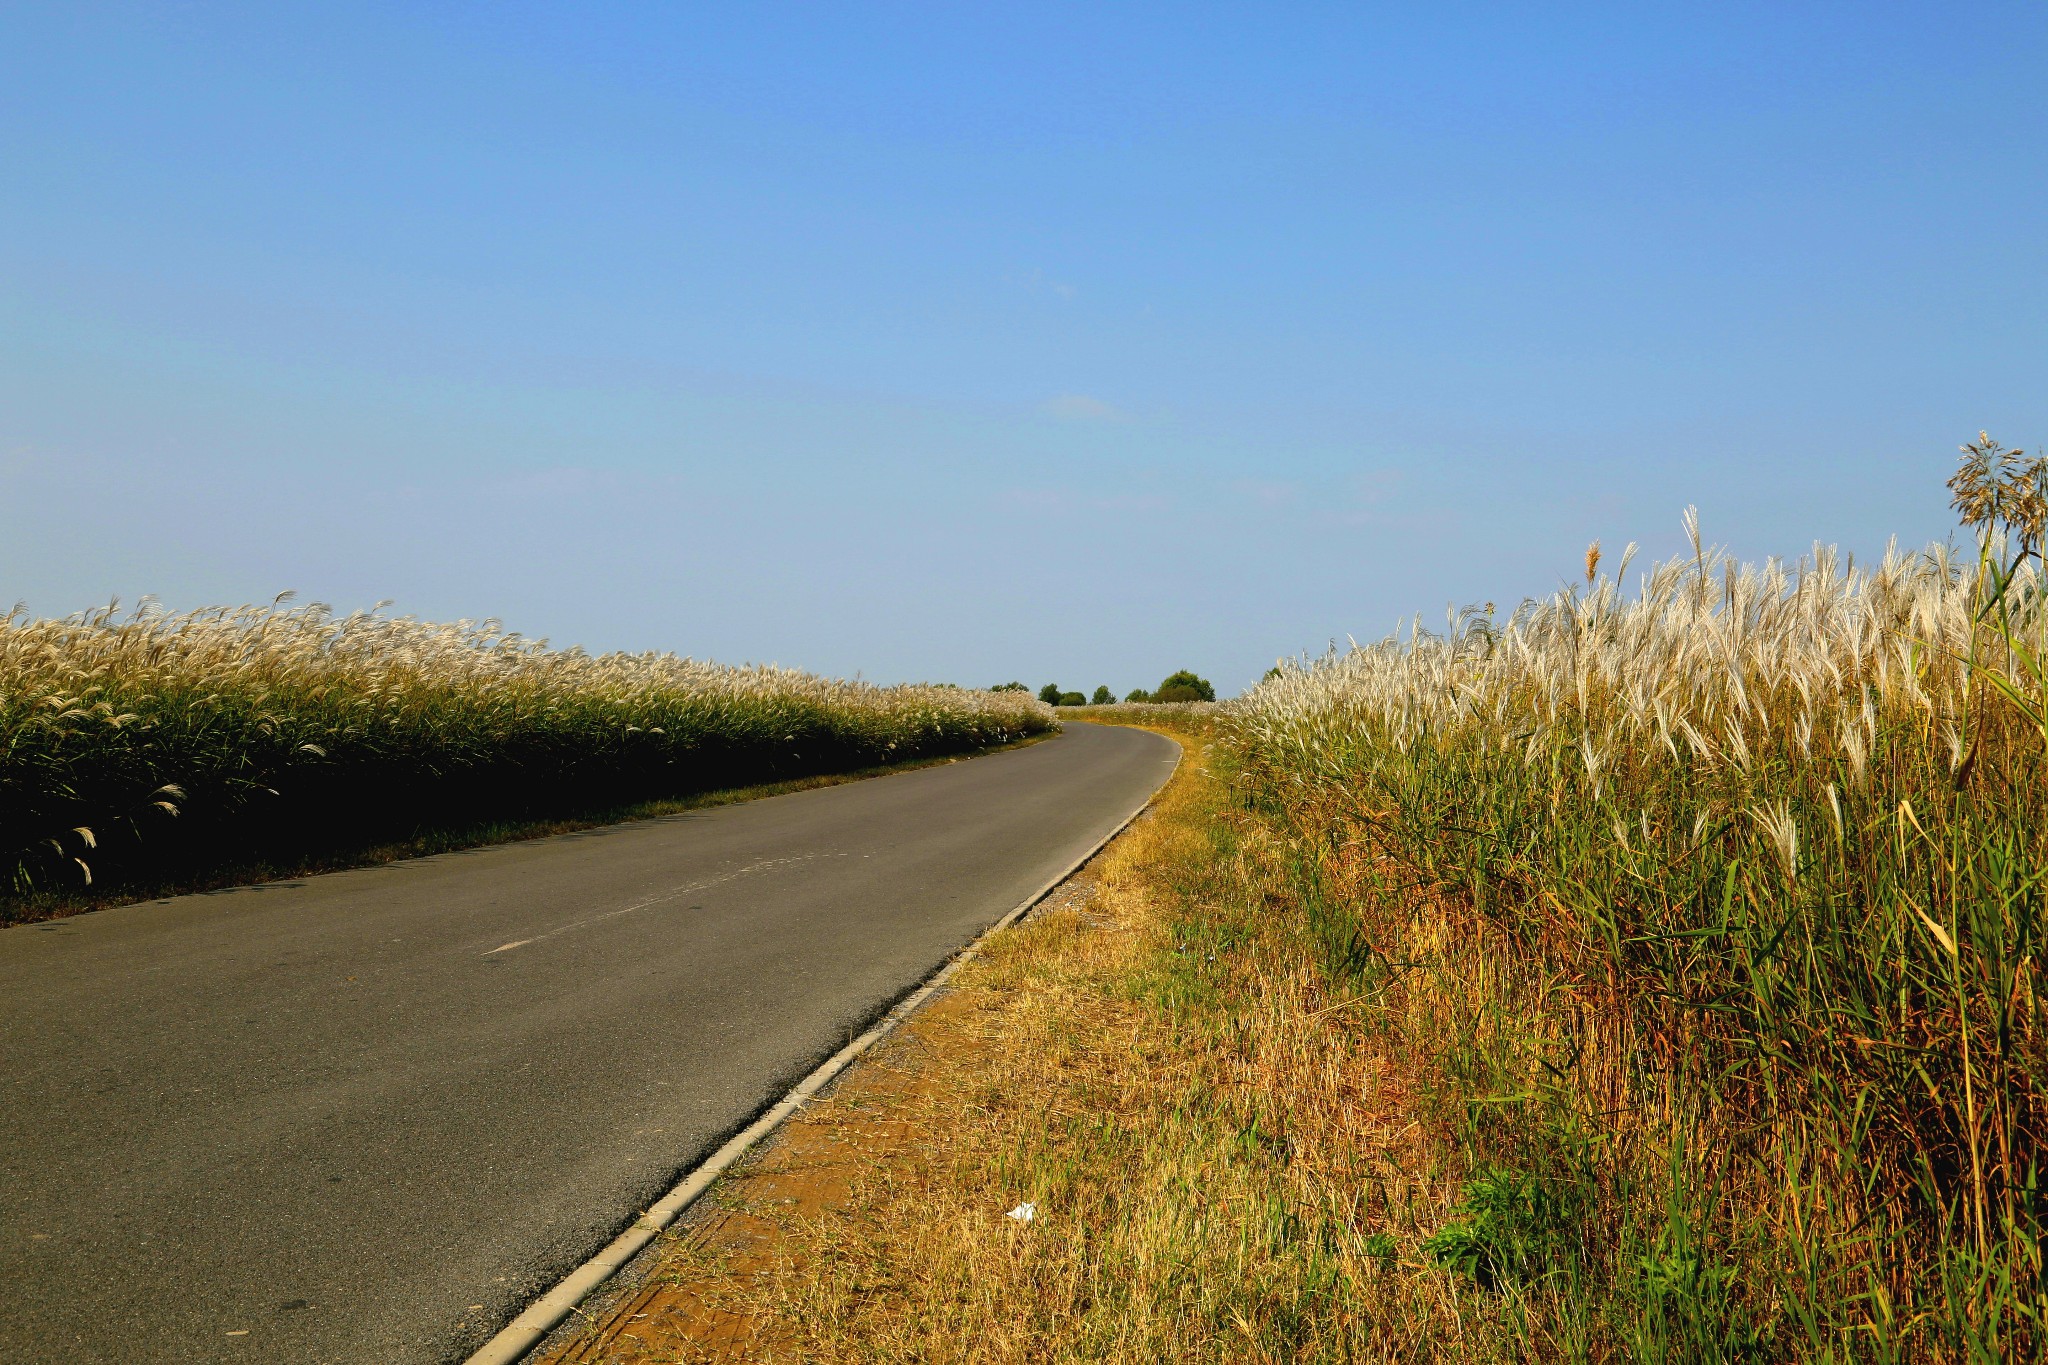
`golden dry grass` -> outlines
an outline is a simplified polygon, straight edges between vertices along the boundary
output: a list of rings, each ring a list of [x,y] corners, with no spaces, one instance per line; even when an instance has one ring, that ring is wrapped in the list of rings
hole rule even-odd
[[[770,667],[730,667],[657,653],[594,656],[505,633],[495,622],[446,624],[278,605],[166,615],[148,608],[52,620],[0,617],[0,824],[7,893],[60,890],[170,868],[183,873],[274,849],[289,853],[481,821],[534,819],[710,790],[835,773],[1006,744],[1056,727],[1052,711],[1031,697],[934,686],[878,687]]]
[[[2039,559],[1988,538],[1978,558],[1939,547],[1860,568],[1827,549],[1800,564],[1739,565],[1698,543],[1690,557],[1651,568],[1632,597],[1588,555],[1585,582],[1497,621],[1489,610],[1459,614],[1445,634],[1389,640],[1284,672],[1227,713],[1221,739],[1242,762],[1241,791],[1294,849],[1300,895],[1323,927],[1335,975],[1378,972],[1404,945],[1346,945],[1406,900],[1430,901],[1491,930],[1528,972],[1555,983],[1541,1011],[1503,1010],[1497,1029],[1474,1038],[1456,1092],[1476,1098],[1458,1139],[1475,1166],[1466,1212],[1430,1248],[1444,1265],[1494,1287],[1563,1278],[1611,1303],[1611,1324],[1592,1335],[1639,1359],[2008,1360],[2042,1349],[2048,1304],[2041,1251],[2048,1068],[2038,977],[2048,929],[2048,619]]]
[[[2041,1152],[2048,1065],[2036,987],[2048,909],[2048,715],[2039,570],[2030,561],[1894,555],[1866,572],[1826,553],[1802,566],[1739,567],[1702,548],[1627,600],[1589,554],[1586,583],[1498,622],[1467,616],[1446,636],[1382,643],[1284,674],[1238,703],[1182,718],[1198,757],[1099,865],[1100,897],[1001,938],[960,980],[960,1004],[888,1111],[914,1134],[855,1173],[844,1205],[791,1217],[759,1274],[719,1281],[712,1258],[680,1268],[786,1358],[829,1360],[1183,1360],[2000,1361],[2030,1357],[2043,1339]],[[1003,1215],[1026,1200],[1039,1211],[1028,1226]]]
[[[773,1153],[722,1197],[776,1232],[738,1258],[715,1238],[685,1241],[662,1271],[662,1284],[723,1333],[641,1338],[613,1354],[586,1344],[574,1360],[1183,1361],[1543,1358],[1580,1324],[1558,1295],[1481,1295],[1432,1265],[1417,1248],[1452,1215],[1465,1167],[1431,1087],[1443,1085],[1458,1040],[1497,1019],[1503,999],[1541,1000],[1541,984],[1464,924],[1425,908],[1402,925],[1418,973],[1356,993],[1333,993],[1319,945],[1292,902],[1285,851],[1239,812],[1193,737],[1191,757],[1157,805],[1091,867],[1095,897],[1002,934],[959,977],[945,1008],[916,1018],[856,1079],[805,1116],[799,1166],[837,1134],[858,1145],[861,1160],[832,1167],[845,1192],[826,1202],[778,1203],[791,1163]],[[1037,1210],[1028,1225],[1006,1215],[1027,1201]]]

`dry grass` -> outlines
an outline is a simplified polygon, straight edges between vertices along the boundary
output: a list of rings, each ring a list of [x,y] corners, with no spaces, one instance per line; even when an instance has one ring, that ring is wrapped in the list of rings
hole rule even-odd
[[[0,617],[0,850],[13,896],[141,876],[181,876],[272,849],[284,857],[483,821],[530,820],[690,793],[841,772],[1009,743],[1056,726],[1051,710],[1028,696],[935,687],[881,688],[768,667],[733,668],[660,654],[591,656],[506,634],[493,623],[434,624],[362,613],[336,619],[323,608],[270,606],[167,616],[147,609],[122,617],[111,610],[61,621]]]
[[[808,1114],[801,1152],[819,1149],[818,1133],[846,1135],[864,1159],[832,1168],[847,1192],[824,1205],[749,1198],[790,1175],[776,1155],[724,1196],[777,1236],[751,1242],[739,1264],[715,1238],[683,1246],[663,1279],[725,1336],[642,1340],[614,1356],[585,1345],[574,1360],[1183,1361],[1550,1358],[1549,1344],[1583,1327],[1558,1294],[1482,1295],[1436,1268],[1419,1248],[1452,1215],[1465,1172],[1437,1088],[1461,1059],[1456,1043],[1498,1016],[1502,999],[1542,999],[1512,953],[1490,951],[1467,924],[1425,909],[1401,926],[1415,968],[1362,989],[1333,988],[1324,943],[1293,899],[1288,855],[1259,820],[1237,812],[1196,737],[1193,753],[1156,807],[1103,855],[1096,898],[1001,935],[961,975],[945,1009],[919,1018],[869,1066],[895,1074],[854,1083]],[[1026,1201],[1037,1209],[1028,1225],[1005,1216]]]
[[[1171,731],[1181,734],[1207,735],[1213,732],[1216,721],[1221,712],[1221,703],[1192,701],[1161,703],[1118,703],[1060,708],[1059,714],[1063,717]]]
[[[1700,547],[1628,598],[1589,554],[1586,583],[1498,622],[1485,613],[1288,672],[1241,702],[1185,718],[1196,751],[1154,812],[1105,854],[1098,902],[1006,935],[962,979],[953,1043],[927,1046],[887,1117],[911,1135],[856,1172],[844,1206],[784,1217],[781,1246],[752,1277],[721,1281],[710,1259],[682,1269],[783,1357],[829,1360],[1191,1360],[1998,1361],[2037,1357],[2044,1342],[2041,1151],[2048,1069],[2036,987],[2048,901],[2048,627],[2036,564],[1929,552],[1859,569],[1825,551],[1803,565],[1742,567]],[[1003,1215],[1028,1200],[1039,1212],[1028,1226]]]
[[[1961,558],[1940,547],[1859,570],[1828,550],[1799,565],[1735,565],[1696,541],[1692,557],[1653,568],[1633,599],[1589,557],[1585,584],[1496,622],[1488,611],[1456,616],[1447,634],[1388,641],[1287,672],[1232,709],[1222,733],[1243,764],[1242,791],[1294,850],[1297,880],[1339,954],[1345,935],[1365,935],[1363,967],[1408,950],[1369,939],[1391,904],[1426,902],[1488,926],[1552,997],[1533,1014],[1508,1001],[1491,1033],[1474,1038],[1461,1092],[1483,1099],[1458,1137],[1475,1169],[1473,1209],[1430,1248],[1444,1265],[1497,1288],[1563,1279],[1611,1304],[1612,1324],[1589,1338],[1638,1359],[2013,1359],[2044,1349],[2042,1137],[2048,1126],[2048,1044],[2037,996],[2048,911],[2048,618],[2036,559]],[[1503,1197],[1518,1210],[1506,1231],[1482,1227]],[[1524,1222],[1552,1226],[1528,1246]]]

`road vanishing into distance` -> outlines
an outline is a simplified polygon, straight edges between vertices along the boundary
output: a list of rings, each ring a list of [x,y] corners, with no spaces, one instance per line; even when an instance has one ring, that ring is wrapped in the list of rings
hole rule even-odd
[[[603,1246],[679,1177],[966,943],[1069,865],[1145,802],[1172,770],[1177,746],[1149,732],[1082,724],[1035,746],[894,775],[588,832],[131,906],[0,931],[0,1361],[25,1362],[437,1362],[463,1359],[535,1295]]]

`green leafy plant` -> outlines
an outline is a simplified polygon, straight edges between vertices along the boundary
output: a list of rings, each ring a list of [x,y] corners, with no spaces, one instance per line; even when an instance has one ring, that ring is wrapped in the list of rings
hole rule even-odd
[[[1533,1174],[1498,1166],[1485,1166],[1474,1172],[1466,1183],[1464,1197],[1455,1212],[1457,1219],[1423,1241],[1420,1249],[1432,1262],[1487,1289],[1507,1282],[1526,1282],[1560,1269],[1560,1251],[1568,1233],[1569,1203]]]

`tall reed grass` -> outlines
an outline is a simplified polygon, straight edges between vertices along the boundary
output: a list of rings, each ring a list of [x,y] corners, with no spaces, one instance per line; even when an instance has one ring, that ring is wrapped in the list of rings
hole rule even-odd
[[[1210,733],[1223,704],[1207,701],[1159,702],[1115,703],[1062,708],[1062,718],[1167,729],[1180,733],[1201,735]]]
[[[874,766],[1009,743],[1056,727],[1052,711],[1026,694],[835,681],[777,667],[729,667],[656,653],[594,656],[505,633],[494,623],[435,624],[368,613],[334,616],[324,607],[283,604],[170,615],[148,607],[121,615],[114,608],[62,620],[28,619],[19,610],[0,620],[0,852],[14,896],[285,846],[314,847],[420,826],[526,816]]]
[[[1640,1359],[2020,1360],[2048,1353],[2042,1138],[2048,1131],[2048,1042],[2038,993],[2048,909],[2048,627],[2039,558],[1933,548],[1864,566],[1823,547],[1797,563],[1740,564],[1704,545],[1689,513],[1693,553],[1646,571],[1632,594],[1589,553],[1584,581],[1500,619],[1488,608],[1455,613],[1442,633],[1416,632],[1286,669],[1226,710],[1219,728],[1250,802],[1287,832],[1337,952],[1385,966],[1400,946],[1352,941],[1343,896],[1424,896],[1497,926],[1550,976],[1550,1030],[1498,1092],[1473,1098],[1476,1165],[1470,1215],[1430,1249],[1483,1284],[1539,1275],[1587,1276],[1630,1303],[1625,1355]],[[1536,1153],[1514,1110],[1544,1113],[1568,1160]],[[1522,1224],[1513,1255],[1486,1251],[1488,1219]]]

